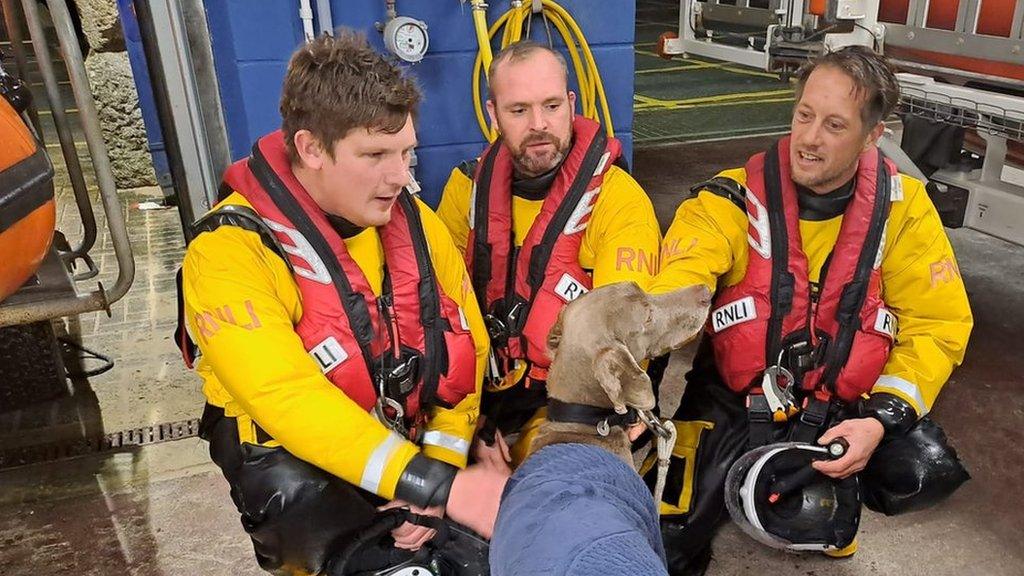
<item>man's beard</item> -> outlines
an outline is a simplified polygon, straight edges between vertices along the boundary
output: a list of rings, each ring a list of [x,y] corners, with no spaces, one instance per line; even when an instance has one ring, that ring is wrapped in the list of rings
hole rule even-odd
[[[848,181],[846,174],[851,171],[855,173],[859,159],[859,155],[853,158],[850,162],[834,170],[828,172],[824,172],[819,175],[810,175],[798,179],[797,173],[793,170],[792,178],[795,183],[809,189],[828,187],[827,192],[839,187]]]
[[[543,174],[561,163],[569,151],[571,139],[561,142],[551,133],[541,133],[524,140],[517,149],[511,150],[513,163],[517,172],[523,176],[531,177]],[[531,155],[528,151],[528,146],[539,143],[548,143],[552,145],[552,149],[546,150],[542,155]]]

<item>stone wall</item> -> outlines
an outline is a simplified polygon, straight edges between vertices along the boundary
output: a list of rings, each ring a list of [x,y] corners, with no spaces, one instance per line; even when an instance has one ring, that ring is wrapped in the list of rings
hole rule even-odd
[[[117,8],[116,0],[75,0],[81,17],[82,27],[90,46],[85,65],[97,107],[103,135],[107,146],[115,182],[119,189],[155,185],[156,181],[137,93],[133,78]]]

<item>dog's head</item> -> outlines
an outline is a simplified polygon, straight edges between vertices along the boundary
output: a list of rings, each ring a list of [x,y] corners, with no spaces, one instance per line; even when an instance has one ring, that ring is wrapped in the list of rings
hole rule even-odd
[[[607,400],[616,411],[625,412],[628,406],[645,411],[654,408],[656,402],[650,381],[638,362],[644,359],[659,356],[680,347],[699,333],[707,317],[711,296],[709,290],[701,284],[658,295],[649,295],[631,281],[599,287],[564,307],[548,336],[548,347],[552,360],[548,384],[550,396],[562,399],[570,391],[557,389],[584,371],[593,374],[607,395]],[[584,403],[593,403],[601,398],[584,398]],[[581,389],[576,393],[585,395],[589,392]]]

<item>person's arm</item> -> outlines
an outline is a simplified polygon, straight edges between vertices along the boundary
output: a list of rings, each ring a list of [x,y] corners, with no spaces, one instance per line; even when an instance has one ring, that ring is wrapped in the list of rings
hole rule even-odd
[[[681,202],[662,244],[660,272],[651,284],[650,292],[655,294],[668,292],[683,287],[698,284],[705,284],[713,293],[716,289],[719,278],[723,276],[727,284],[739,281],[745,273],[748,251],[747,214],[730,200],[704,189],[695,197]],[[719,175],[745,181],[743,169],[725,171]]]
[[[860,418],[846,420],[831,428],[818,441],[825,444],[840,436],[851,445],[846,456],[834,461],[814,463],[815,468],[831,477],[844,478],[863,469],[885,434],[904,434],[928,412],[954,367],[962,361],[973,322],[966,294],[953,251],[937,213],[920,182],[903,176],[904,206],[894,205],[882,263],[883,301],[897,317],[897,335],[887,363],[868,397],[857,405]]]
[[[470,230],[470,222],[469,217],[471,210],[470,206],[473,184],[472,180],[460,167],[456,167],[452,171],[443,191],[437,211],[437,215],[447,228],[460,256],[465,254]]]
[[[225,225],[213,232],[199,234],[188,247],[183,264],[183,292],[189,329],[202,351],[203,358],[227,393],[254,421],[293,455],[349,482],[385,498],[394,498],[400,478],[420,452],[416,446],[389,430],[332,384],[321,372],[292,327],[302,315],[298,290],[284,262],[263,246],[256,233]],[[351,361],[361,361],[360,355],[354,354]]]
[[[914,410],[902,419],[882,419],[887,428],[905,431],[918,419],[928,413],[955,366],[962,362],[973,323],[971,312],[964,284],[953,251],[938,214],[919,180],[903,177],[907,217],[897,231],[890,230],[882,266],[883,300],[897,318],[897,337],[881,377],[872,389],[872,396],[899,398]],[[881,406],[883,402],[876,400],[874,404]]]
[[[489,348],[489,339],[462,256],[450,238],[440,219],[425,204],[420,203],[421,216],[426,234],[431,245],[431,255],[441,289],[446,294],[461,308],[474,340],[476,356],[476,368],[475,393],[468,396],[451,409],[435,407],[426,427],[422,450],[425,455],[461,467],[466,465],[468,451],[478,418],[482,384]]]
[[[584,251],[593,254],[593,287],[597,287],[618,282],[633,281],[643,289],[647,288],[658,271],[658,255],[660,247],[660,230],[650,199],[636,181],[626,172],[613,166],[606,176],[592,213],[592,219],[584,235]]]

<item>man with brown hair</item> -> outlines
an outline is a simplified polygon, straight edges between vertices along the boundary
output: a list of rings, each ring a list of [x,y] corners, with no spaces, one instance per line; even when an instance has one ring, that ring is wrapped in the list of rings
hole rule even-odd
[[[200,434],[210,442],[211,456],[224,473],[261,567],[275,573],[344,573],[385,568],[411,559],[429,562],[431,551],[424,546],[445,514],[489,538],[505,476],[486,468],[465,466],[478,412],[481,381],[487,353],[487,336],[462,259],[444,227],[431,210],[408,192],[410,155],[416,143],[414,122],[420,95],[414,83],[352,32],[341,32],[335,37],[323,36],[298,49],[290,61],[281,99],[282,129],[258,140],[250,157],[231,166],[225,174],[221,203],[195,224],[196,234],[187,251],[181,272],[186,330],[202,353],[196,365],[207,401]],[[194,352],[182,330],[180,343],[190,363]],[[450,549],[462,532],[447,528]],[[457,552],[464,555],[468,540],[464,537]]]
[[[565,60],[558,52],[530,40],[508,46],[493,57],[489,72],[488,114],[501,136],[483,152],[480,159],[453,169],[437,211],[465,258],[491,336],[492,358],[485,382],[483,409],[486,419],[481,437],[495,436],[494,449],[477,442],[475,454],[483,460],[521,462],[546,407],[547,335],[561,309],[569,302],[593,288],[612,283],[633,281],[644,289],[656,273],[660,231],[650,199],[623,167],[620,143],[595,122],[575,114],[576,94],[569,89]],[[522,432],[510,452],[504,446],[501,435]]]
[[[955,490],[967,477],[938,426],[926,417],[953,368],[962,361],[973,320],[951,245],[921,181],[899,173],[874,145],[899,97],[898,82],[885,60],[864,47],[848,47],[809,62],[799,78],[790,134],[740,168],[728,170],[692,189],[695,194],[681,204],[663,243],[661,272],[652,287],[653,293],[702,282],[715,292],[707,329],[674,419],[679,432],[662,509],[662,525],[671,574],[702,574],[710,558],[710,538],[726,516],[726,474],[737,459],[770,444],[789,441],[826,445],[842,438],[848,446],[842,456],[809,464],[823,476],[804,475],[803,482],[826,482],[852,492],[859,518],[857,493],[870,508],[894,514],[931,505]],[[808,505],[834,506],[834,502],[777,492],[763,494],[749,485],[743,487],[748,517],[762,504],[777,524],[755,527],[771,542],[787,541],[841,557],[856,551],[856,522],[838,528],[835,517],[798,526]]]

